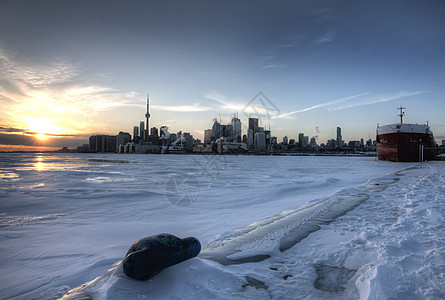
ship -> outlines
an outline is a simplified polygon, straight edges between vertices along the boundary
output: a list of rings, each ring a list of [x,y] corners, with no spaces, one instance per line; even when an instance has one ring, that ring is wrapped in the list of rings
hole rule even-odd
[[[376,150],[378,160],[384,161],[403,162],[423,162],[429,160],[433,160],[436,156],[436,143],[432,132],[428,124],[404,124],[403,121],[404,111],[405,107],[400,106],[398,109],[399,111],[400,123],[381,126],[377,125],[376,136],[377,146]]]
[[[161,149],[161,154],[184,154],[187,152],[187,148],[182,146],[174,145],[170,145],[172,146],[162,146]]]
[[[169,146],[162,146],[161,149],[161,154],[185,154],[187,151],[187,147],[185,147],[184,148],[183,143],[185,140],[183,137],[179,137],[178,139]]]

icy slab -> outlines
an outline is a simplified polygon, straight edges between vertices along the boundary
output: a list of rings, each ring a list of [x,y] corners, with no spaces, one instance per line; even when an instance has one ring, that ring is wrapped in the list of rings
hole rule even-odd
[[[361,203],[370,197],[366,194],[344,194],[335,196],[302,209],[284,212],[261,221],[260,224],[254,223],[243,229],[241,233],[209,243],[207,248],[204,249],[199,256],[202,258],[214,260],[224,265],[238,264],[249,262],[258,262],[268,258],[277,250],[282,252],[290,248],[313,232],[319,229],[321,225],[328,224],[340,216],[345,214],[356,207]]]
[[[91,281],[71,290],[65,295],[60,300],[90,300],[94,299],[90,296],[91,295],[85,291],[87,290],[94,290],[95,288],[108,285],[110,280],[117,279],[113,277],[123,274],[122,261],[119,261],[114,264],[109,270],[102,275]]]
[[[367,193],[377,193],[385,190],[388,186],[397,182],[402,171],[393,174],[370,180],[356,189],[349,189],[352,193],[344,194],[339,194],[309,206],[302,209],[290,210],[251,224],[242,228],[236,233],[230,236],[220,237],[209,242],[206,248],[201,252],[200,257],[213,260],[225,265],[239,264],[250,262],[258,262],[269,258],[278,250],[282,252],[287,250],[314,232],[320,229],[322,225],[326,225],[352,210],[371,197],[367,194]],[[411,167],[404,170],[411,170],[416,168]],[[359,193],[361,191],[366,193]]]

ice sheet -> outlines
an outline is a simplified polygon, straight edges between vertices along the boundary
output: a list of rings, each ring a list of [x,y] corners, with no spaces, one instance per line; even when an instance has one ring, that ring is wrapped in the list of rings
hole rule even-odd
[[[2,298],[54,298],[63,296],[68,290],[100,276],[122,259],[130,245],[139,238],[163,232],[169,232],[178,236],[196,236],[203,243],[220,241],[244,232],[247,228],[262,227],[272,216],[287,215],[338,195],[350,193],[352,189],[370,197],[357,207],[317,230],[285,251],[272,251],[263,244],[246,243],[244,250],[267,249],[269,257],[265,261],[225,266],[211,260],[197,258],[165,270],[148,282],[136,282],[120,274],[102,277],[88,292],[94,299],[117,298],[281,298],[298,293],[300,299],[327,298],[356,298],[401,297],[409,294],[443,298],[444,241],[443,208],[445,175],[443,165],[439,162],[416,164],[376,162],[373,158],[347,157],[306,157],[151,155],[50,154],[0,154],[0,187],[0,268],[0,294]],[[339,278],[322,278],[327,270],[336,270]],[[183,182],[180,178],[191,178],[186,185],[168,186],[169,182]],[[182,202],[172,201],[175,191],[185,196]]]

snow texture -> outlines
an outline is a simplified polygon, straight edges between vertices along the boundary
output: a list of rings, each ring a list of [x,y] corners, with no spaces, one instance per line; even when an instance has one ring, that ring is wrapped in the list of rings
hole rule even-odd
[[[64,296],[69,299],[356,299],[445,299],[445,233],[444,226],[445,170],[443,162],[413,163],[376,162],[373,158],[349,157],[286,157],[264,156],[51,154],[0,154],[0,299],[54,299]],[[195,236],[203,245],[203,250],[198,257],[166,269],[148,281],[139,281],[128,278],[122,271],[121,261],[130,245],[138,239],[166,231],[179,237]]]

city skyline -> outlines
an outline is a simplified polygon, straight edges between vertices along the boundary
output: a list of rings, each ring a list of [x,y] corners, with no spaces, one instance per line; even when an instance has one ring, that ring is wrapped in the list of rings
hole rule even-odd
[[[363,3],[354,1],[285,1],[278,3],[258,1],[208,3],[203,1],[161,3],[148,1],[106,1],[71,2],[35,1],[4,1],[0,5],[0,104],[0,149],[27,149],[31,146],[72,147],[85,143],[92,134],[116,134],[120,131],[133,132],[133,127],[145,119],[146,95],[150,93],[150,127],[168,126],[172,132],[185,131],[204,141],[204,130],[211,128],[214,118],[223,119],[223,124],[229,123],[231,114],[238,113],[243,125],[255,107],[249,105],[260,91],[273,104],[273,114],[261,119],[279,141],[285,136],[296,139],[301,132],[310,137],[318,136],[318,144],[336,137],[336,127],[342,127],[343,140],[375,139],[376,124],[398,123],[397,106],[407,107],[405,121],[409,123],[429,123],[438,143],[445,138],[444,103],[445,88],[442,83],[445,77],[445,38],[441,32],[445,25],[445,5],[437,1],[398,1]]]
[[[259,126],[258,118],[249,117],[246,129],[246,134],[242,134],[242,123],[237,114],[233,115],[230,123],[225,125],[215,119],[212,128],[204,130],[204,140],[196,139],[188,132],[169,132],[168,127],[163,125],[160,129],[152,127],[148,131],[148,123],[140,122],[139,126],[133,126],[133,135],[127,132],[120,131],[118,135],[108,135],[96,134],[89,137],[88,143],[71,150],[64,146],[56,152],[102,153],[106,152],[147,154],[148,153],[174,154],[197,153],[205,154],[214,153],[223,154],[227,153],[236,154],[263,154],[294,153],[300,151],[314,153],[340,153],[344,151],[362,152],[375,151],[376,141],[371,139],[352,140],[348,142],[343,140],[340,127],[336,127],[336,137],[318,145],[316,136],[311,138],[303,133],[298,133],[298,139],[283,137],[281,142],[269,129]],[[147,100],[147,117],[148,113],[148,98]]]

